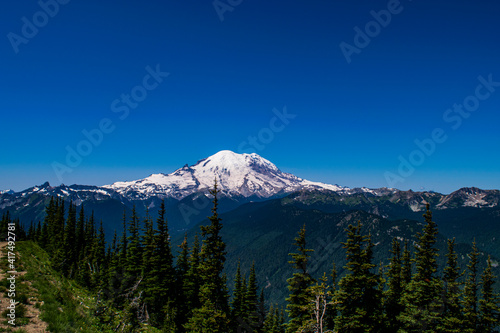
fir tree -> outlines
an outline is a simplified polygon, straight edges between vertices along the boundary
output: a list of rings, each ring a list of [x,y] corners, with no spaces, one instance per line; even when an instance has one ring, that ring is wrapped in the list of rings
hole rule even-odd
[[[259,332],[263,322],[263,318],[260,317],[259,313],[259,309],[258,290],[256,276],[255,267],[255,263],[253,262],[251,267],[246,293],[244,297],[244,301],[245,315],[243,320],[246,324],[245,327],[250,327],[249,332]],[[245,333],[245,330],[241,331]]]
[[[403,287],[405,287],[410,283],[412,275],[412,266],[411,253],[409,249],[408,241],[406,239],[405,243],[401,261],[402,268],[401,269],[401,275],[402,283]]]
[[[415,261],[416,271],[410,283],[406,286],[402,301],[406,306],[404,312],[398,317],[402,324],[401,332],[419,332],[434,333],[440,324],[442,308],[442,296],[441,298],[442,284],[440,280],[436,275],[438,251],[435,246],[437,234],[437,225],[432,219],[432,214],[427,203],[427,210],[424,216],[426,223],[421,233],[417,233],[418,242],[415,247]]]
[[[160,313],[170,321],[174,321],[178,312],[172,303],[176,300],[175,293],[175,270],[173,264],[173,256],[170,242],[170,238],[166,216],[165,205],[163,200],[158,211],[157,226],[157,231],[153,233],[153,237],[151,240],[154,244],[150,259],[151,265],[151,270],[150,279],[148,285],[153,296],[153,312]],[[160,319],[155,320],[159,322]]]
[[[125,279],[128,285],[127,287],[131,287],[141,277],[142,273],[142,260],[139,224],[139,218],[136,212],[135,205],[132,210],[132,215],[129,221],[128,228],[127,249],[127,255],[125,267]]]
[[[464,288],[463,303],[463,328],[462,332],[467,333],[476,333],[478,324],[478,318],[479,316],[477,307],[478,299],[478,288],[477,273],[478,275],[477,267],[479,254],[475,240],[473,242],[472,251],[469,255],[469,263],[467,266],[468,273]]]
[[[242,281],[240,261],[238,261],[236,273],[234,279],[235,283],[233,295],[232,308],[231,314],[232,318],[236,319],[235,330],[239,324],[237,321],[237,318],[242,318],[245,316],[244,301],[245,295],[242,290],[244,290]]]
[[[384,293],[384,307],[387,326],[386,331],[396,333],[400,328],[400,322],[396,319],[404,309],[404,307],[401,301],[403,293],[403,282],[402,265],[401,246],[399,241],[395,238],[392,241],[391,257],[387,273],[387,289]]]
[[[64,252],[64,258],[61,264],[61,272],[66,276],[72,277],[72,272],[70,272],[70,268],[74,268],[74,264],[76,260],[76,250],[75,246],[76,242],[76,206],[70,203],[68,211],[68,216],[65,229],[64,230],[64,236],[62,249]]]
[[[225,244],[222,239],[220,233],[223,226],[218,215],[218,194],[217,181],[215,180],[214,187],[210,192],[214,197],[213,201],[212,216],[209,217],[210,225],[201,227],[202,235],[204,238],[200,255],[201,261],[199,266],[201,279],[202,283],[199,294],[201,307],[193,311],[193,315],[186,326],[187,332],[229,332],[229,327],[230,315],[225,277],[222,274],[226,257]]]
[[[183,280],[183,289],[185,309],[186,316],[190,316],[189,315],[192,309],[198,308],[201,306],[199,298],[199,295],[201,283],[199,267],[200,263],[200,247],[199,238],[197,233],[194,238],[193,245],[190,255],[188,259],[188,267],[187,271]]]
[[[442,315],[443,319],[440,329],[441,332],[452,333],[462,333],[462,323],[461,319],[462,315],[462,311],[460,303],[460,286],[459,279],[461,275],[460,270],[458,266],[457,255],[455,251],[455,239],[447,241],[448,249],[446,256],[447,258],[446,266],[445,266],[443,279],[444,283],[444,311]]]
[[[361,224],[359,220],[357,226],[349,225],[347,229],[347,241],[343,243],[347,256],[347,264],[343,267],[349,272],[339,281],[339,289],[335,297],[338,302],[338,308],[339,314],[335,319],[336,329],[340,332],[352,333],[363,332],[380,332],[382,328],[381,293],[379,287],[379,283],[380,277],[371,271],[377,266],[372,263],[373,257],[372,244],[370,235],[364,237],[361,233]]]
[[[76,225],[75,237],[76,237],[75,243],[75,247],[78,254],[78,260],[82,260],[81,256],[82,256],[84,251],[83,251],[85,244],[85,214],[83,205],[82,203],[79,213],[78,219]]]
[[[294,244],[297,246],[297,253],[292,253],[288,254],[293,258],[289,262],[297,272],[293,273],[293,276],[287,280],[288,286],[290,293],[287,299],[287,311],[290,319],[286,327],[287,332],[294,333],[311,317],[307,310],[308,304],[311,298],[310,290],[309,287],[315,282],[306,269],[310,257],[309,252],[314,251],[306,248],[306,229],[304,225],[299,232]]]
[[[498,328],[500,321],[500,311],[499,296],[494,291],[493,286],[495,283],[495,277],[492,271],[492,265],[491,258],[488,257],[486,269],[483,272],[481,278],[481,292],[482,296],[479,302],[479,312],[480,324],[478,330],[479,333],[490,333],[495,332],[495,328]]]

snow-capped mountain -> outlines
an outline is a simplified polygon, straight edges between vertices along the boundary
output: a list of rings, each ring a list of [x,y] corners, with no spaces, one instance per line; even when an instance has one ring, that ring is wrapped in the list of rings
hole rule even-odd
[[[303,189],[322,189],[339,192],[351,190],[344,187],[305,180],[280,170],[271,162],[254,153],[250,154],[239,154],[225,150],[199,161],[193,166],[186,165],[170,174],[154,174],[146,178],[134,181],[124,182],[118,182],[102,187],[114,190],[122,195],[138,199],[153,196],[163,196],[181,199],[193,193],[204,192],[213,187],[214,179],[217,179],[221,192],[228,196],[238,195],[248,197],[268,198],[280,194],[284,194]]]
[[[8,189],[6,190],[0,190],[0,195],[3,194],[11,194],[16,193],[12,190]]]

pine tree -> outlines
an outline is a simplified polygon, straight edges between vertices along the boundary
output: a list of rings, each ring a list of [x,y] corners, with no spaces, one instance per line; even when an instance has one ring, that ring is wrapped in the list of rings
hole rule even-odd
[[[117,240],[117,234],[115,229],[113,238],[112,243],[110,255],[107,278],[107,287],[103,289],[105,297],[113,301],[114,305],[118,305],[119,300],[118,296],[120,292],[120,275],[121,273],[119,261],[119,257],[120,255]]]
[[[328,291],[328,296],[330,301],[327,305],[327,311],[325,315],[325,325],[328,329],[333,330],[336,316],[338,311],[337,309],[338,305],[338,301],[336,300],[337,284],[337,271],[335,261],[332,264],[332,270],[330,275],[331,279],[331,287]]]
[[[463,299],[462,306],[463,304],[463,328],[462,332],[467,333],[476,333],[477,329],[479,316],[477,307],[478,299],[478,288],[477,273],[478,275],[477,267],[479,254],[475,240],[473,242],[472,251],[469,255],[469,264],[467,265],[468,275],[465,283]]]
[[[481,278],[481,292],[482,296],[479,302],[479,313],[480,323],[478,329],[478,333],[490,333],[495,332],[495,327],[500,326],[500,310],[499,295],[494,292],[493,286],[495,283],[495,277],[492,271],[492,265],[491,258],[488,257],[486,269],[483,272]]]
[[[306,229],[304,225],[299,232],[294,244],[297,246],[297,253],[292,253],[288,254],[293,258],[289,262],[296,271],[291,278],[287,279],[288,289],[290,292],[289,297],[286,299],[287,303],[287,311],[290,319],[285,330],[290,333],[295,333],[310,317],[307,308],[311,296],[309,287],[315,282],[307,271],[307,265],[310,257],[309,252],[314,251],[306,248]]]
[[[132,210],[132,215],[129,221],[128,227],[127,250],[127,255],[125,267],[125,279],[129,287],[133,286],[135,282],[141,278],[142,272],[142,260],[140,235],[139,224],[139,218],[137,215],[135,205]]]
[[[258,291],[255,268],[255,262],[253,262],[251,268],[248,283],[244,297],[244,306],[245,314],[243,319],[245,324],[245,329],[241,332],[245,332],[247,330],[250,332],[259,332],[263,322],[263,318],[260,317],[259,312],[259,308]]]
[[[76,259],[76,250],[75,246],[76,242],[76,207],[74,204],[70,203],[68,211],[68,216],[65,229],[64,230],[64,234],[62,250],[63,250],[65,256],[61,264],[61,271],[65,276],[72,277],[73,273],[71,269],[76,267],[74,266]]]
[[[222,239],[220,232],[223,226],[218,215],[218,194],[217,181],[215,181],[214,187],[210,192],[214,197],[213,201],[212,216],[209,217],[211,224],[207,226],[201,226],[202,236],[204,237],[203,244],[200,255],[201,261],[199,268],[202,283],[199,294],[201,307],[193,311],[193,315],[185,327],[188,332],[202,332],[206,333],[213,332],[229,332],[230,314],[225,276],[222,275],[226,258],[225,244]]]
[[[194,238],[193,244],[189,258],[187,260],[187,271],[184,275],[182,283],[183,301],[182,301],[184,312],[185,318],[189,317],[192,310],[200,307],[201,306],[199,298],[199,295],[201,283],[199,266],[200,264],[200,247],[199,238],[197,233]],[[184,319],[181,323],[185,323],[188,319]]]
[[[411,253],[409,249],[408,241],[406,239],[402,256],[401,266],[402,264],[401,273],[402,284],[404,288],[405,287],[410,283],[412,275],[412,266]]]
[[[440,280],[436,275],[438,251],[435,245],[437,238],[437,225],[432,219],[432,214],[427,203],[427,210],[424,216],[426,223],[421,233],[417,233],[418,242],[415,246],[415,261],[416,271],[410,283],[406,285],[402,301],[406,306],[404,311],[398,318],[402,323],[402,327],[401,332],[419,332],[434,333],[440,324],[442,308],[442,284]]]
[[[384,293],[384,302],[383,302],[386,318],[387,327],[386,328],[386,332],[392,332],[396,333],[400,328],[400,322],[396,319],[404,309],[404,307],[401,301],[403,293],[403,288],[402,259],[400,242],[395,237],[392,241],[391,257],[387,273],[387,289]]]
[[[92,264],[94,268],[93,281],[93,288],[100,288],[104,287],[105,277],[105,267],[109,264],[105,262],[106,256],[106,249],[105,234],[102,221],[101,219],[97,235],[94,242],[94,250]]]
[[[158,278],[156,270],[155,272],[154,262],[156,258],[154,258],[156,243],[153,224],[148,212],[147,212],[143,222],[144,226],[144,231],[142,243],[143,244],[142,261],[143,288],[141,288],[143,292],[143,300],[149,315],[149,323],[157,327],[160,322],[156,316],[160,312],[155,303],[156,297]]]
[[[380,332],[382,328],[381,293],[379,288],[380,278],[378,275],[372,272],[376,265],[372,264],[373,256],[373,246],[370,235],[364,237],[361,233],[361,224],[359,220],[357,226],[349,225],[346,230],[348,234],[346,242],[342,244],[346,250],[347,258],[347,264],[343,267],[347,270],[347,274],[339,281],[339,289],[335,297],[338,302],[338,308],[339,314],[336,318],[335,322],[336,328],[339,332],[354,333],[360,332]]]
[[[443,318],[441,326],[439,330],[442,332],[451,333],[462,333],[462,323],[461,319],[462,315],[462,311],[460,303],[460,286],[459,279],[461,275],[460,270],[458,266],[457,255],[455,251],[455,239],[447,240],[448,250],[446,255],[447,259],[446,266],[445,266],[443,279],[444,283],[444,311],[442,315]]]
[[[75,237],[76,237],[75,241],[75,245],[76,251],[78,255],[77,260],[81,260],[84,251],[83,251],[85,244],[85,214],[83,205],[82,203],[79,213],[78,219],[76,224]]]
[[[187,272],[189,268],[189,260],[188,262],[189,254],[189,249],[187,237],[187,234],[185,234],[183,242],[179,245],[178,246],[180,250],[179,254],[177,258],[176,267],[176,271],[178,283],[179,286],[182,286],[184,280]]]
[[[235,328],[236,330],[239,324],[238,322],[238,318],[242,319],[245,315],[244,302],[245,295],[243,292],[243,285],[242,281],[240,261],[238,261],[237,268],[234,280],[235,284],[233,295],[233,300],[231,306],[232,306],[231,317],[236,319]]]

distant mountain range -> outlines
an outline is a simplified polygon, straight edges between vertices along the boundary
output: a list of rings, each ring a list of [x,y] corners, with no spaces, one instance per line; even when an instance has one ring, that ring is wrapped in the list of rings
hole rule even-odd
[[[217,177],[221,194],[221,212],[232,210],[245,203],[262,201],[289,196],[289,200],[302,201],[304,207],[311,205],[331,212],[333,206],[344,210],[361,209],[388,218],[393,217],[393,212],[400,210],[415,212],[423,212],[426,203],[430,203],[434,211],[462,207],[489,208],[498,207],[500,198],[500,190],[483,190],[476,188],[462,188],[448,195],[431,192],[402,191],[390,188],[369,189],[365,188],[352,188],[309,181],[281,171],[272,163],[256,154],[239,154],[226,150],[221,151],[190,166],[186,165],[170,174],[154,174],[140,180],[121,182],[102,186],[80,185],[69,185],[51,186],[48,182],[19,192],[8,190],[0,192],[0,212],[10,210],[13,215],[25,221],[36,221],[43,219],[44,207],[51,196],[57,196],[73,202],[79,206],[83,204],[86,209],[95,211],[96,217],[105,220],[108,232],[120,227],[123,210],[129,211],[134,204],[138,212],[144,215],[147,209],[154,216],[161,200],[166,200],[168,210],[167,215],[173,234],[186,231],[195,223],[205,218],[210,211],[210,200],[208,192]],[[318,202],[309,193],[320,193],[326,202]]]
[[[312,262],[315,274],[330,269],[331,261],[336,259],[338,267],[343,265],[344,253],[341,244],[345,236],[343,231],[348,223],[362,222],[366,232],[373,234],[376,260],[385,261],[391,238],[413,241],[413,235],[421,229],[425,207],[429,203],[440,232],[439,248],[443,250],[440,261],[444,260],[445,239],[455,237],[457,241],[457,250],[463,263],[475,238],[483,258],[490,253],[498,270],[500,254],[500,191],[475,188],[462,188],[448,195],[432,192],[403,191],[390,188],[352,188],[309,181],[281,171],[272,163],[256,154],[239,154],[229,151],[221,151],[190,166],[186,165],[170,174],[155,174],[140,180],[121,182],[103,186],[71,185],[52,186],[47,183],[18,192],[0,190],[0,214],[7,211],[25,223],[36,222],[43,219],[45,207],[52,196],[57,196],[93,212],[97,220],[102,220],[109,240],[114,231],[121,232],[123,211],[129,216],[134,205],[139,215],[144,217],[148,212],[155,220],[160,201],[165,200],[169,227],[174,243],[179,244],[186,232],[191,242],[200,224],[206,224],[212,206],[209,191],[217,177],[220,190],[219,210],[224,222],[223,236],[228,245],[227,273],[231,278],[239,258],[248,267],[253,259],[265,280],[260,282],[268,287],[265,292],[271,301],[279,301],[284,291],[284,278],[292,273],[288,267],[282,267],[289,252],[294,250],[291,244],[299,227],[306,223],[311,247],[316,249]]]

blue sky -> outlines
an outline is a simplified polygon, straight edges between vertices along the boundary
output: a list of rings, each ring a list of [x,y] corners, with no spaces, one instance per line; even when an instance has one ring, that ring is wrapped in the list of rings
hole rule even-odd
[[[284,170],[303,178],[348,186],[391,187],[448,193],[461,187],[500,188],[500,154],[500,47],[497,36],[500,29],[500,2],[492,0],[479,2],[467,1],[360,1],[338,2],[319,0],[281,2],[234,0],[208,1],[109,1],[47,0],[37,1],[10,1],[0,13],[2,40],[0,47],[1,112],[0,189],[20,190],[48,181],[52,184],[103,184],[146,177],[152,173],[169,172],[225,149],[241,152],[255,151]],[[468,109],[460,111],[452,106],[466,103]],[[82,132],[93,133],[92,143]],[[78,155],[68,159],[68,149]]]

